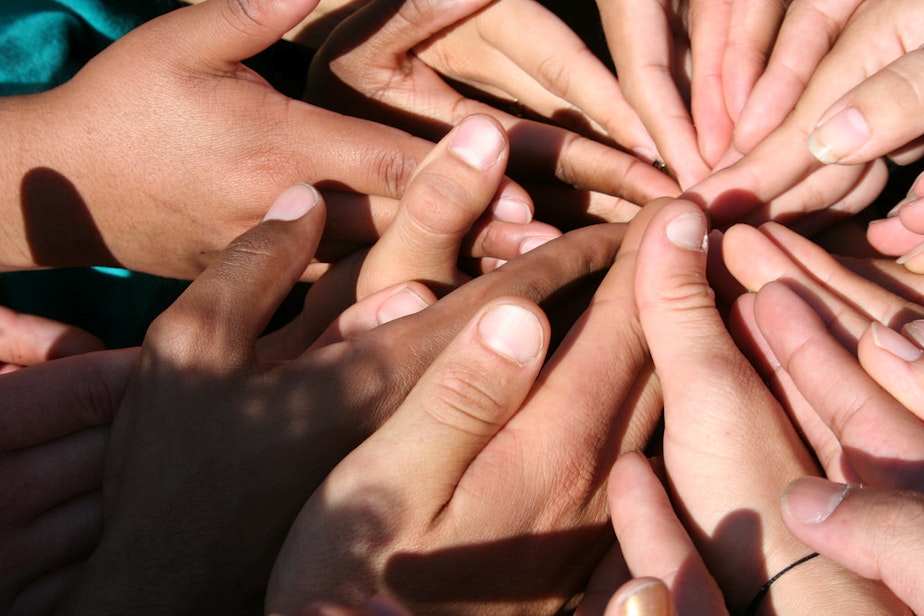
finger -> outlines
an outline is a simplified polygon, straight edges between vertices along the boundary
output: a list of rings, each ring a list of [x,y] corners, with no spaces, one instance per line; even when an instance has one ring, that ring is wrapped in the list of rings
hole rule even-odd
[[[31,582],[17,594],[10,607],[11,616],[30,614],[44,614],[53,613],[59,606],[66,593],[76,581],[82,569],[82,563],[68,565],[43,576],[39,579]]]
[[[22,314],[0,305],[0,362],[14,363],[20,365],[33,365],[52,359],[105,349],[105,345],[93,335],[79,328],[33,315]]]
[[[800,96],[805,90],[816,68],[831,48],[849,18],[862,0],[794,0],[788,9],[778,34],[766,69],[755,84],[738,118],[734,140],[735,146],[740,152],[747,153],[783,122],[786,116],[795,106]]]
[[[36,446],[91,427],[109,425],[114,417],[137,361],[137,348],[120,351],[107,351],[57,360],[0,376],[0,383],[4,396],[0,404],[0,451],[14,451]]]
[[[771,2],[732,3],[728,32],[728,38],[722,61],[722,78],[723,96],[731,119],[737,121],[754,85],[763,73],[787,9],[791,0],[775,0]]]
[[[689,536],[677,517],[665,490],[642,454],[630,453],[619,458],[611,472],[608,488],[608,499],[614,529],[624,556],[634,578],[649,577],[661,580],[666,584],[667,598],[678,614],[720,614],[724,612],[724,598]],[[639,600],[615,596],[611,604],[623,605]],[[624,498],[631,492],[633,499]],[[645,589],[646,594],[655,589]]]
[[[28,582],[88,556],[95,548],[99,540],[102,527],[102,506],[100,494],[96,492],[82,495],[36,518],[31,524],[0,547],[3,558],[0,562],[0,572],[4,581],[13,580],[15,586],[21,586]]]
[[[607,605],[604,616],[618,616],[629,614],[674,616],[677,612],[669,590],[663,581],[653,578],[645,577],[631,580],[622,586]],[[715,613],[721,615],[721,610]]]
[[[704,213],[692,203],[679,200],[667,204],[652,217],[639,250],[635,290],[642,327],[663,389],[665,414],[664,455],[674,493],[686,518],[711,540],[699,543],[700,552],[725,594],[731,611],[743,608],[752,598],[752,592],[735,581],[765,576],[763,569],[778,570],[802,549],[772,517],[761,516],[762,534],[749,558],[738,543],[722,537],[723,512],[741,507],[764,512],[791,478],[813,472],[814,463],[805,451],[788,418],[731,339],[718,312],[706,276],[706,223]],[[703,482],[723,485],[721,498],[702,499],[695,496]],[[764,469],[769,455],[775,462],[773,478],[756,469]],[[736,459],[736,473],[728,473],[728,458]],[[766,562],[754,570],[756,560]],[[691,459],[702,460],[691,468]],[[708,399],[707,413],[701,402]],[[737,557],[729,558],[732,549]]]
[[[168,19],[160,22],[162,29],[172,28],[174,36],[181,40],[189,58],[194,58],[204,63],[213,63],[220,66],[238,62],[252,57],[279,40],[311,12],[319,0],[210,0],[171,14]]]
[[[375,484],[395,484],[397,503],[417,504],[418,509],[435,516],[443,511],[472,460],[517,410],[531,387],[542,363],[549,340],[549,325],[539,309],[520,299],[501,299],[489,303],[433,363],[390,420],[364,444],[370,453],[383,446],[396,453]],[[420,507],[421,502],[430,504],[432,508]]]
[[[729,329],[739,347],[772,390],[787,412],[793,424],[814,453],[829,479],[837,481],[862,481],[844,456],[843,450],[835,435],[806,399],[775,355],[757,323],[754,311],[755,293],[748,293],[739,298],[735,303],[729,317]]]
[[[924,507],[924,499],[918,491],[891,491],[860,488],[831,483],[819,478],[803,478],[791,483],[783,496],[781,506],[783,518],[793,534],[808,546],[841,565],[867,578],[881,580],[901,599],[917,613],[924,611],[924,589],[919,582],[924,574],[924,543],[920,523]]]
[[[235,239],[228,247],[149,328],[145,341],[145,349],[168,357],[178,355],[188,362],[197,358],[204,364],[234,368],[238,363],[251,357],[256,340],[281,302],[305,270],[317,247],[324,224],[325,210],[319,193],[311,186],[298,184],[284,190],[269,209],[262,223]]]
[[[676,59],[672,46],[672,33],[666,10],[659,2],[598,2],[609,46],[624,95],[639,115],[669,167],[676,173],[682,188],[692,186],[709,174],[709,166],[700,158],[696,132],[684,101],[675,82]]]
[[[543,44],[539,46],[524,46],[510,36],[509,21],[489,19],[493,8],[503,6],[496,3],[484,11],[480,29],[486,42],[496,47],[540,87],[540,91],[550,94],[555,100],[569,103],[584,112],[601,126],[622,146],[650,162],[658,159],[656,147],[637,114],[625,99],[614,75],[590,50],[580,37],[550,11],[538,3],[522,1],[516,14],[517,27],[523,32],[543,32]],[[529,102],[533,98],[524,96],[519,99],[529,107],[536,108]],[[588,83],[596,84],[593,89],[584,86]],[[551,28],[549,22],[558,22]]]
[[[0,522],[9,525],[27,523],[48,510],[84,493],[99,489],[102,479],[102,464],[109,428],[97,428],[82,431],[47,444],[6,455],[0,459],[0,484],[2,488],[2,499],[5,505],[0,512]]]
[[[866,79],[838,100],[822,115],[807,142],[811,153],[825,164],[842,164],[847,165],[867,162],[888,154],[924,134],[924,94],[920,86],[921,73],[924,68],[924,50],[918,49],[905,54]],[[882,95],[888,91],[888,98]]]
[[[868,224],[867,239],[871,246],[883,254],[897,257],[907,255],[907,260],[911,260],[911,254],[920,244],[924,243],[924,235],[910,231],[906,228],[899,217],[873,220]]]
[[[801,295],[823,319],[844,347],[854,353],[859,339],[869,326],[870,321],[877,321],[898,327],[922,314],[921,308],[882,289],[879,285],[857,276],[841,265],[822,248],[775,223],[768,223],[759,230],[741,224],[727,231],[723,243],[727,266],[734,276],[749,290],[757,291],[770,281],[783,280]]]
[[[918,418],[924,420],[924,362],[918,362],[924,353],[920,345],[924,340],[921,320],[906,325],[903,329],[904,335],[876,322],[872,323],[869,329],[860,340],[858,347],[858,358],[863,369],[887,392],[904,407],[915,414]]]
[[[692,73],[691,80],[691,110],[693,123],[698,137],[699,149],[704,161],[712,168],[716,165],[731,143],[733,124],[726,108],[723,91],[723,55],[732,35],[730,20],[736,3],[729,0],[710,0],[690,3],[689,22]]]
[[[876,384],[862,369],[855,358],[830,333],[821,318],[786,285],[772,282],[759,291],[755,305],[756,319],[774,354],[806,399],[836,436],[850,463],[865,483],[880,487],[898,488],[919,487],[924,485],[918,469],[906,469],[905,465],[924,457],[924,425]]]
[[[461,255],[467,254],[476,259],[493,259],[505,261],[511,260],[561,236],[561,231],[550,225],[536,221],[525,224],[513,224],[482,218],[474,224],[469,236],[463,240]]]
[[[367,254],[357,285],[357,297],[361,299],[384,287],[405,280],[422,280],[444,287],[455,287],[465,281],[457,266],[462,240],[490,204],[504,174],[509,150],[505,132],[493,118],[481,115],[468,118],[446,136],[423,162],[408,187],[392,225]]]

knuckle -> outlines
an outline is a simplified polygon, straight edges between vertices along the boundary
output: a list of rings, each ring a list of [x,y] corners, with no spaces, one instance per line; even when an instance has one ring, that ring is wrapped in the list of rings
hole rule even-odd
[[[443,374],[433,393],[433,403],[427,406],[427,413],[435,422],[465,434],[481,437],[490,436],[497,432],[505,420],[506,405],[500,394],[502,390],[493,391],[484,375],[488,371],[480,371],[473,365],[454,365]]]
[[[397,198],[403,194],[416,168],[416,161],[405,153],[411,149],[402,149],[398,143],[395,147],[381,148],[374,153],[371,167],[382,183],[387,196]]]

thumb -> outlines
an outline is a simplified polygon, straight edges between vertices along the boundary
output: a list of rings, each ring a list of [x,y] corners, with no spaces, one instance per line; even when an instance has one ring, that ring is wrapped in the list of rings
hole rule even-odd
[[[902,56],[858,85],[826,111],[808,139],[809,149],[816,158],[824,163],[854,164],[868,162],[902,147],[924,134],[924,95],[920,86],[921,72],[924,67],[924,50],[918,49]]]
[[[320,0],[206,0],[201,3],[176,12],[177,20],[183,19],[184,39],[193,49],[187,48],[192,57],[205,62],[238,62],[258,54],[279,40],[309,14],[318,4]]]
[[[791,483],[783,494],[781,506],[784,521],[792,533],[806,545],[857,574],[872,579],[882,580],[894,593],[917,613],[924,613],[924,587],[919,583],[924,577],[924,527],[920,524],[924,516],[924,494],[914,491],[880,490],[835,483],[816,477],[803,477]]]

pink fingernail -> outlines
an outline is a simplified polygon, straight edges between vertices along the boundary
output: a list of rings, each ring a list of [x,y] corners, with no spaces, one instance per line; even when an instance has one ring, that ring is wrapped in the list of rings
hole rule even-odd
[[[384,324],[397,319],[417,313],[430,306],[426,301],[409,288],[404,288],[392,295],[381,304],[377,313],[377,320],[379,324]]]
[[[321,201],[321,197],[318,191],[312,186],[303,183],[291,186],[283,191],[276,199],[263,218],[264,221],[272,220],[293,221],[303,217]]]
[[[675,246],[688,250],[705,252],[707,244],[707,228],[705,218],[701,213],[688,213],[677,216],[666,225],[665,232],[667,239]]]
[[[490,309],[482,315],[477,328],[479,336],[489,347],[520,364],[524,365],[537,357],[543,345],[543,329],[537,317],[530,310],[514,304],[500,304]]]
[[[803,477],[789,484],[782,498],[784,506],[795,520],[803,524],[815,524],[823,522],[836,510],[852,488],[850,485],[834,483],[818,477]]]
[[[527,224],[532,221],[532,213],[527,203],[522,200],[506,196],[501,196],[492,206],[491,210],[493,217],[499,221],[517,224]]]
[[[916,362],[924,353],[922,350],[903,336],[890,328],[877,322],[871,323],[871,332],[874,343],[877,347],[907,362]]]
[[[485,117],[476,116],[465,119],[458,127],[450,144],[450,150],[472,167],[482,171],[490,169],[498,160],[505,145],[505,139],[494,124]]]
[[[854,108],[847,108],[817,126],[809,136],[807,141],[810,152],[821,162],[827,164],[834,164],[859,149],[870,139],[871,133],[869,125],[861,112]]]

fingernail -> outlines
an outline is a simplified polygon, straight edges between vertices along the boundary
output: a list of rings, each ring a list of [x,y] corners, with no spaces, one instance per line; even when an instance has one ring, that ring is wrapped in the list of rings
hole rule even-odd
[[[341,607],[334,604],[319,601],[315,601],[306,606],[299,612],[300,616],[344,616],[345,610]]]
[[[911,251],[905,255],[899,257],[896,261],[897,264],[902,265],[913,259],[919,255],[924,251],[924,242],[916,247]]]
[[[645,162],[649,164],[653,164],[659,161],[660,159],[658,155],[652,151],[645,148],[639,147],[632,150],[636,157]]]
[[[671,616],[674,612],[673,600],[669,590],[665,584],[658,580],[653,580],[649,583],[639,586],[620,604],[618,612],[619,616]]]
[[[903,325],[902,333],[920,346],[924,346],[924,320],[917,320]]]
[[[378,311],[376,316],[379,324],[384,324],[402,317],[411,315],[421,311],[429,306],[427,302],[417,294],[409,288],[404,288],[391,296],[383,302]]]
[[[524,365],[537,357],[543,344],[543,330],[537,317],[530,311],[520,306],[512,304],[501,304],[490,309],[482,315],[477,330],[480,337],[489,347],[520,364]]]
[[[265,221],[270,220],[293,221],[302,217],[317,205],[321,199],[319,192],[312,186],[303,183],[291,186],[283,191],[277,198],[267,212],[263,219]]]
[[[862,147],[869,139],[871,135],[869,125],[860,111],[854,108],[847,108],[817,126],[813,132],[809,135],[807,143],[810,151],[820,162],[827,164],[835,163]]]
[[[519,254],[522,255],[535,249],[557,238],[551,237],[530,237],[522,242],[519,247]]]
[[[795,520],[803,524],[815,524],[823,522],[831,515],[844,499],[853,486],[846,484],[834,483],[818,477],[803,477],[792,482],[786,489],[782,498],[784,506]]]
[[[699,213],[687,213],[679,216],[668,223],[665,230],[667,239],[674,245],[682,249],[705,252],[707,244],[707,231],[705,217]]]
[[[519,199],[506,196],[501,196],[492,206],[491,211],[494,218],[499,221],[517,224],[526,224],[532,221],[532,213],[527,203]]]
[[[503,136],[492,122],[482,117],[475,116],[465,120],[458,126],[450,144],[450,150],[475,169],[486,170],[492,167],[497,161],[505,145],[505,141]]]
[[[913,362],[918,360],[924,352],[918,347],[903,336],[890,328],[877,322],[871,323],[871,331],[874,343],[879,348],[907,362]]]

